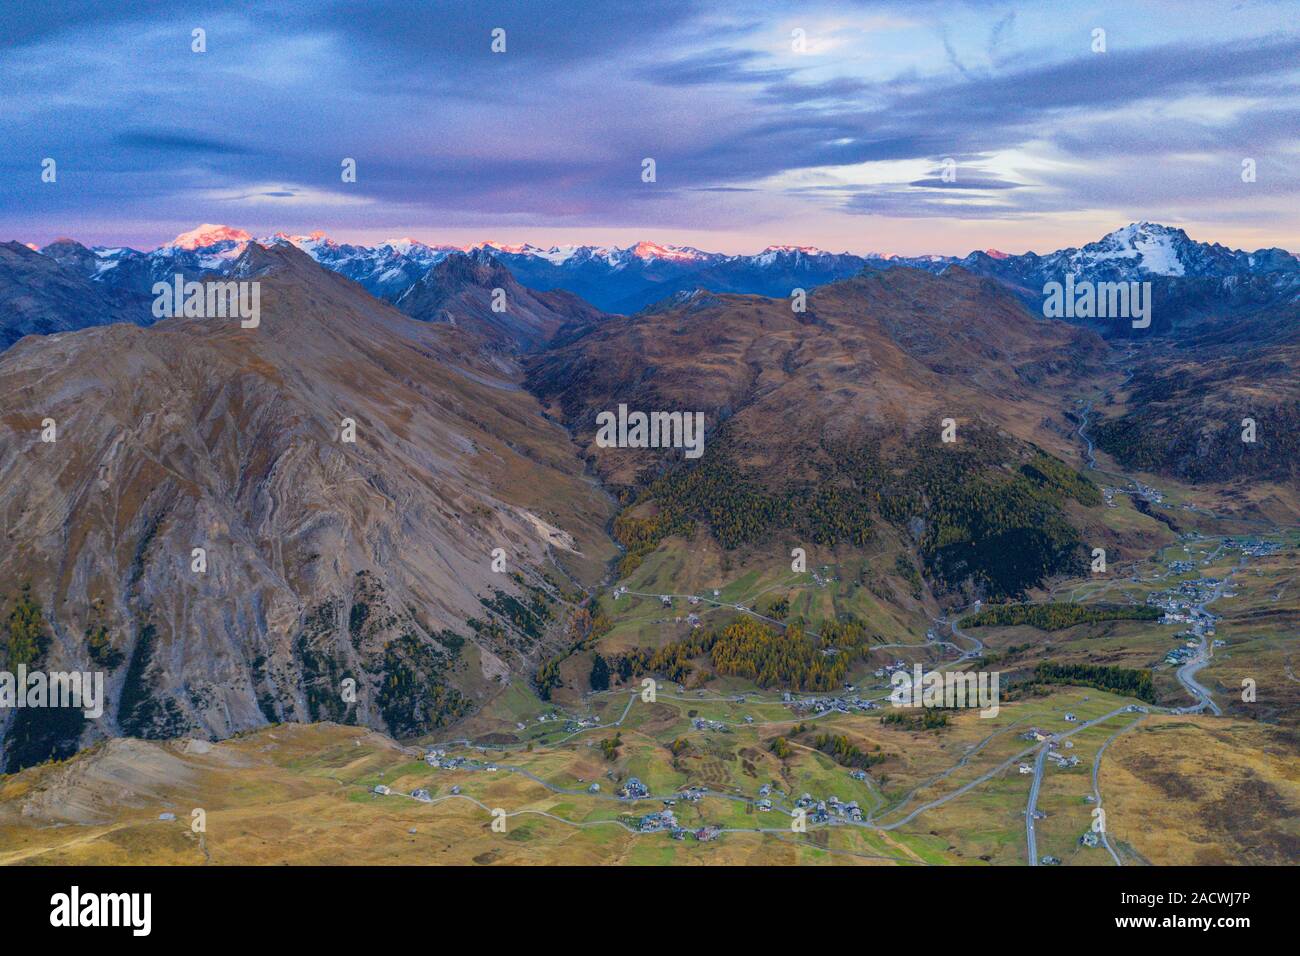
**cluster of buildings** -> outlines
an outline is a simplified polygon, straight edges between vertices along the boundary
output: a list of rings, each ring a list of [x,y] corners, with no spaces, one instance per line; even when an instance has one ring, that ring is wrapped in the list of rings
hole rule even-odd
[[[885,679],[890,677],[895,672],[899,670],[907,670],[912,666],[901,660],[897,660],[878,669],[873,674],[878,678]],[[932,636],[933,632],[928,632],[927,637],[933,640]]]
[[[1243,539],[1239,541],[1228,537],[1224,542],[1225,547],[1237,547],[1245,556],[1258,557],[1265,557],[1279,552],[1282,546],[1279,542],[1254,539]]]
[[[684,840],[688,837],[692,837],[699,842],[709,842],[717,838],[721,832],[721,828],[715,825],[707,825],[693,830],[681,825],[677,819],[673,810],[668,807],[661,811],[644,815],[637,822],[636,829],[641,833],[667,832],[674,840]]]
[[[1065,755],[1054,749],[1049,749],[1047,756],[1048,760],[1056,764],[1059,768],[1064,769],[1080,765],[1080,761],[1078,757],[1073,755]],[[1066,746],[1072,746],[1072,742],[1067,741]]]
[[[1183,582],[1170,589],[1148,593],[1146,600],[1147,605],[1157,607],[1164,612],[1158,623],[1165,624],[1189,624],[1195,636],[1213,635],[1218,618],[1199,607],[1216,596],[1215,592],[1223,582],[1220,578],[1203,577],[1195,580]]]
[[[649,797],[649,790],[637,777],[631,777],[616,791],[618,798],[626,800],[634,800],[645,799]]]
[[[1152,504],[1161,504],[1164,500],[1164,494],[1157,489],[1147,485],[1140,481],[1135,480],[1131,482],[1131,488],[1130,493]]]
[[[709,720],[702,718],[695,718],[693,721],[693,728],[698,731],[711,731],[725,733],[731,733],[730,728],[724,723],[719,721]]]
[[[1078,757],[1061,753],[1061,749],[1072,749],[1074,745],[1070,740],[1060,741],[1055,733],[1037,728],[1031,728],[1018,736],[1023,740],[1035,742],[1050,742],[1046,757],[1062,769],[1077,766],[1080,762]],[[1033,765],[1026,763],[1021,763],[1018,769],[1021,774],[1033,774]],[[1066,713],[1065,720],[1072,722],[1077,722],[1077,717],[1071,713]]]
[[[1056,736],[1050,731],[1040,729],[1035,727],[1032,727],[1019,735],[1020,738],[1029,741],[1040,742],[1052,739]]]
[[[831,568],[827,565],[813,570],[810,572],[816,586],[820,588],[824,588],[835,579],[831,573]]]
[[[859,822],[863,820],[863,813],[856,801],[844,802],[834,795],[824,800],[817,800],[805,792],[795,803],[795,808],[805,810],[809,821],[813,823],[824,823],[835,819]]]
[[[435,748],[426,752],[424,760],[427,765],[436,769],[451,770],[482,770],[490,772],[496,772],[498,768],[495,764],[482,762],[463,757],[448,756],[444,750]]]
[[[784,692],[782,699],[795,712],[799,714],[807,713],[820,714],[834,712],[847,714],[857,711],[861,712],[878,709],[880,705],[874,701],[861,699],[858,694],[848,694],[837,696],[796,698],[788,692]]]
[[[666,807],[663,811],[643,815],[638,822],[638,830],[643,833],[649,833],[680,829],[673,810]]]

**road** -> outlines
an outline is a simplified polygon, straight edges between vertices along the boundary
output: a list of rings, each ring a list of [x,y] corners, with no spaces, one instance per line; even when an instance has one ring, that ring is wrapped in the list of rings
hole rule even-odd
[[[1051,746],[1051,741],[1046,741],[1039,747],[1034,766],[1034,770],[1025,813],[1028,854],[1030,866],[1038,866],[1039,862],[1037,851],[1035,821],[1036,805],[1040,788],[1047,754]]]
[[[876,822],[870,818],[860,821],[837,819],[823,826],[848,826],[887,832],[903,827],[925,811],[941,806],[983,784],[1036,749],[1040,752],[1027,815],[1029,819],[1036,800],[1048,744],[1036,744],[1016,754],[953,791],[919,806],[900,819],[888,824]],[[640,801],[625,801],[615,795],[581,789],[559,787],[521,767],[497,764],[500,770],[521,775],[552,793],[632,804],[681,798],[681,793],[650,795]],[[628,832],[640,835],[643,831],[628,826],[620,820],[574,821],[540,810],[524,809],[504,814],[509,817],[527,814],[536,815],[576,827],[615,825]],[[1055,735],[1054,740],[1060,741],[1127,711],[1128,707],[1121,707],[1081,724],[1069,731]],[[990,735],[965,754],[953,768],[922,786],[928,786],[954,771],[993,738],[1011,729],[1007,727]],[[701,788],[705,796],[747,803],[755,798],[747,795]],[[422,802],[435,805],[454,799],[464,799],[490,813],[492,809],[475,798],[462,794],[451,794]],[[785,835],[785,827],[756,828],[726,828],[721,832],[743,832]],[[774,812],[791,815],[794,809],[773,799]],[[1031,825],[1029,831],[1031,858],[1036,861],[1036,847]],[[617,723],[621,724],[638,695],[632,694],[622,715]],[[906,805],[917,790],[913,790],[902,802],[889,810],[886,815]],[[414,799],[409,793],[391,790],[389,795]],[[918,862],[910,859],[893,858],[900,862]],[[648,835],[666,831],[645,831]]]
[[[1193,608],[1196,619],[1192,628],[1201,640],[1197,655],[1177,670],[1176,675],[1182,686],[1199,701],[1195,706],[1180,709],[1176,712],[1187,713],[1197,712],[1207,709],[1216,716],[1222,716],[1222,710],[1214,700],[1209,690],[1195,680],[1196,674],[1211,662],[1213,654],[1212,641],[1205,631],[1205,624],[1203,618],[1209,614],[1206,607],[1218,600],[1235,572],[1230,572],[1216,585],[1212,595]],[[1243,557],[1242,564],[1246,563]]]
[[[909,822],[924,811],[943,805],[984,783],[1038,749],[1038,743],[1015,754],[983,774],[944,796],[921,805],[899,821],[886,825],[877,825],[875,829],[892,830]],[[1104,722],[1122,713],[1128,712],[1128,707],[1124,706],[1080,724],[1072,730],[1056,735],[1056,739],[1062,741],[1088,728]]]
[[[1116,738],[1137,726],[1145,718],[1139,717],[1131,723],[1117,731],[1108,738],[1098,750],[1095,757],[1092,772],[1092,784],[1095,807],[1103,807],[1099,785],[1099,772],[1103,754],[1109,746]],[[1110,821],[1103,817],[1103,823],[1100,833],[1100,841],[1109,853],[1117,866],[1123,866],[1122,861],[1109,842],[1108,835]]]
[[[1092,411],[1095,400],[1090,400],[1084,407],[1081,418],[1081,422],[1076,433],[1086,442],[1087,468],[1096,470],[1097,466],[1093,441],[1086,433],[1086,428],[1088,424],[1088,419]]]
[[[956,661],[950,663],[954,665],[969,659],[981,656],[984,651],[984,645],[978,638],[958,629],[958,620],[963,612],[954,611],[951,619],[939,619],[939,623],[948,623],[955,638],[959,637],[972,642],[974,646],[967,650],[963,651]],[[955,645],[960,651],[960,645]]]

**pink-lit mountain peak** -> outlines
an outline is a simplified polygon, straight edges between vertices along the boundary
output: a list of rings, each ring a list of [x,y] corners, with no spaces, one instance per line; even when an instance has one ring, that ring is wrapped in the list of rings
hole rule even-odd
[[[660,259],[674,261],[694,261],[706,256],[701,251],[693,248],[659,244],[654,242],[642,241],[631,247],[630,251],[633,256],[642,259]]]
[[[250,234],[242,230],[219,224],[205,223],[178,236],[164,247],[192,250],[210,247],[223,242],[243,243],[253,239]]]

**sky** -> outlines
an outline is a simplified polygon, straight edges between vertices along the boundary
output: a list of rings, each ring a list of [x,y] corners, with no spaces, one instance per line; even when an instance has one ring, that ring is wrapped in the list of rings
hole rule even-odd
[[[746,254],[773,244],[812,245],[833,251],[960,255],[980,247],[1016,253],[1078,246],[1137,219],[1181,226],[1195,239],[1249,249],[1277,246],[1300,251],[1300,46],[1295,3],[1235,2],[875,2],[435,0],[177,2],[76,0],[5,0],[0,18],[0,237],[41,244],[65,235],[91,245],[153,247],[202,222],[226,223],[258,235],[323,230],[340,241],[372,243],[406,235],[431,243],[631,244],[643,240]],[[343,160],[356,160],[356,182],[343,182]],[[55,160],[56,181],[41,181],[45,159]],[[193,30],[203,29],[207,50],[194,52]],[[504,30],[504,53],[492,50],[495,29]],[[642,179],[645,159],[654,159],[654,182]],[[1254,182],[1242,181],[1245,160],[1254,161]]]

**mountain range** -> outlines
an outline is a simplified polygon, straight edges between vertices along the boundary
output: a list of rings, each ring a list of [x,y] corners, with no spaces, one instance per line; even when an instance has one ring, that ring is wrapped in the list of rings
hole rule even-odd
[[[256,240],[246,232],[207,223],[148,253],[124,248],[87,248],[71,239],[59,239],[39,251],[98,285],[146,295],[154,282],[179,272],[189,277],[226,270],[246,243],[294,245],[327,268],[349,277],[380,298],[396,302],[437,263],[460,254],[490,255],[509,269],[520,283],[537,291],[567,290],[607,313],[630,314],[675,294],[695,289],[782,297],[857,274],[865,268],[911,267],[939,273],[954,265],[1002,281],[1029,304],[1042,303],[1044,284],[1069,276],[1094,281],[1161,280],[1161,297],[1170,293],[1165,279],[1202,279],[1196,295],[1243,306],[1275,302],[1300,295],[1300,257],[1279,247],[1246,252],[1193,240],[1181,229],[1140,221],[1115,231],[1095,242],[1046,254],[1011,255],[993,250],[973,252],[964,257],[831,253],[811,247],[773,246],[755,255],[728,255],[684,247],[642,242],[630,247],[504,245],[486,242],[469,248],[425,244],[409,238],[391,240],[372,247],[339,243],[319,232],[304,236],[278,234]]]

